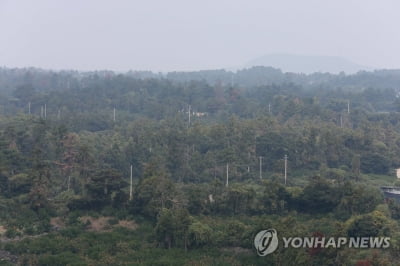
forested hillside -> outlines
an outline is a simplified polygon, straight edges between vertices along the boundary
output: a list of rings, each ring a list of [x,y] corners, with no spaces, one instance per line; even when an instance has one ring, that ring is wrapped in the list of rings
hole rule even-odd
[[[22,265],[304,265],[395,265],[399,259],[400,237],[399,231],[400,205],[396,201],[384,199],[379,186],[397,185],[395,169],[400,168],[400,71],[360,72],[354,75],[318,73],[309,75],[289,73],[267,67],[255,67],[232,72],[221,70],[171,73],[131,72],[120,74],[108,71],[89,72],[65,71],[58,72],[35,69],[0,69],[0,266],[15,263]],[[266,257],[258,257],[253,247],[253,239],[259,230],[273,228],[287,236],[391,236],[391,247],[387,249],[281,249]]]

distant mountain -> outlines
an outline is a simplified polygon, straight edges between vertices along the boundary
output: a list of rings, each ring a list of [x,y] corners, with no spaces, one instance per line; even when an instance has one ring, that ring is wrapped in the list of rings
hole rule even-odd
[[[373,70],[373,68],[359,65],[348,60],[344,58],[335,56],[309,56],[303,55],[281,54],[271,54],[254,59],[245,64],[245,67],[262,66],[269,66],[280,69],[284,72],[305,73],[307,74],[317,72],[341,73],[342,71],[348,74],[352,74],[362,70],[368,71]]]

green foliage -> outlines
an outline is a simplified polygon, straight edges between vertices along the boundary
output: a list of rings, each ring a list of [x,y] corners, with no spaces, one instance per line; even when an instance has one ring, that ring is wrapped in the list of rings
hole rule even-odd
[[[393,183],[393,168],[400,166],[400,119],[397,95],[399,72],[385,71],[348,75],[315,74],[300,75],[263,67],[257,67],[234,72],[224,70],[159,74],[133,72],[118,75],[111,72],[78,73],[67,71],[56,73],[36,70],[0,69],[0,84],[7,96],[0,99],[0,185],[0,222],[6,229],[5,238],[26,237],[19,241],[7,242],[4,248],[20,256],[20,265],[276,265],[354,265],[357,261],[377,264],[398,259],[396,237],[393,251],[372,255],[370,251],[325,250],[317,254],[301,249],[280,249],[266,259],[254,255],[252,240],[259,230],[274,228],[286,236],[308,236],[319,230],[328,235],[392,235],[397,231],[400,208],[398,202],[390,201],[385,205],[378,187]],[[110,231],[87,232],[97,224],[82,224],[81,216],[108,217]],[[288,155],[288,184],[283,186],[284,155]],[[130,164],[133,172],[133,194],[130,198]],[[47,104],[48,116],[44,119],[39,110]],[[137,222],[128,229],[120,227],[133,219]],[[225,186],[226,169],[229,165],[229,186]],[[57,216],[63,223],[54,225],[52,217]],[[28,101],[31,107],[31,115],[26,115]],[[115,107],[117,112],[115,122],[112,115]]]
[[[8,229],[5,233],[5,236],[9,238],[14,238],[21,235],[18,231],[12,228]]]
[[[376,211],[369,214],[363,215],[356,218],[352,221],[348,227],[347,232],[348,236],[355,237],[367,237],[386,236],[390,236],[391,230],[390,224],[390,220],[379,211]]]
[[[189,227],[189,233],[188,231],[189,237],[189,242],[191,247],[199,247],[206,246],[211,244],[212,234],[213,233],[211,227],[210,227],[206,224],[204,224],[199,221],[194,221]]]
[[[283,213],[288,210],[289,204],[292,200],[291,198],[291,194],[287,192],[286,188],[282,184],[275,182],[270,182],[266,181],[263,185],[264,185],[264,193],[262,199],[263,206],[263,210],[267,213],[272,214],[276,214]]]
[[[398,220],[399,218],[400,220],[400,203],[393,199],[389,199],[388,202],[388,206],[390,211],[391,217]]]
[[[100,171],[93,176],[87,185],[88,195],[90,198],[102,201],[108,202],[112,201],[115,196],[115,193],[120,191],[125,184],[120,173],[114,169],[106,169]]]
[[[155,218],[159,211],[164,208],[168,208],[172,207],[173,202],[173,198],[175,191],[175,186],[173,182],[163,175],[153,176],[142,179],[138,185],[136,191],[134,205],[136,211],[145,215],[151,218]]]
[[[248,226],[247,226],[243,223],[239,221],[231,221],[226,223],[223,228],[222,232],[222,238],[220,244],[220,245],[225,246],[247,246],[245,245],[249,243],[248,242],[246,231],[248,230]]]
[[[361,157],[361,169],[363,172],[370,173],[381,174],[385,174],[389,171],[390,163],[389,159],[382,155],[377,153],[367,153]]]
[[[174,209],[170,210],[163,207],[158,215],[157,222],[155,229],[157,240],[160,244],[166,247],[170,248],[173,246],[177,246],[182,243],[184,248],[186,249],[188,244],[188,239],[189,229],[192,222],[186,209]]]
[[[339,191],[338,187],[332,184],[327,180],[317,176],[313,178],[309,184],[304,189],[301,195],[296,199],[294,199],[293,203],[299,210],[310,213],[325,213],[330,212],[338,205],[339,201]]]
[[[382,196],[379,190],[375,188],[366,186],[366,185],[348,182],[344,184],[344,185],[341,191],[341,197],[340,202],[337,208],[338,213],[344,215],[348,217],[352,215],[359,214],[367,213],[373,211],[378,204],[382,202]]]
[[[47,255],[40,257],[39,262],[38,260],[38,265],[47,266],[55,266],[74,265],[80,265],[82,266],[87,265],[84,260],[77,255],[73,253],[69,252],[66,252],[55,255]]]

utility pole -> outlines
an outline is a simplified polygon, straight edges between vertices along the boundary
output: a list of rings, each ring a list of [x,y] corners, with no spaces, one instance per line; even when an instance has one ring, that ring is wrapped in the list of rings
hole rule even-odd
[[[348,100],[347,103],[347,112],[349,115],[350,111],[350,100]]]
[[[340,115],[340,127],[343,128],[343,122],[342,115]]]
[[[269,114],[271,113],[271,104],[269,102],[268,106]]]
[[[287,155],[285,155],[284,158],[284,181],[286,187],[287,181]]]
[[[229,165],[227,162],[226,167],[226,187],[230,186],[229,185]]]
[[[189,123],[188,121],[190,127],[191,122],[191,105],[189,105],[188,110],[188,117],[189,121],[188,119]]]
[[[116,110],[114,106],[113,113],[113,120],[115,123],[116,117]]]
[[[44,118],[46,119],[47,118],[47,114],[46,103],[44,106]]]
[[[261,181],[262,178],[262,156],[259,156],[259,175]]]
[[[31,112],[31,103],[29,100],[28,105],[28,113],[30,116]]]
[[[60,120],[60,116],[61,112],[59,108],[58,110],[57,117],[58,120]]]
[[[133,173],[132,166],[133,165],[130,165],[130,193],[129,200],[132,200],[132,188],[133,178],[132,171]]]

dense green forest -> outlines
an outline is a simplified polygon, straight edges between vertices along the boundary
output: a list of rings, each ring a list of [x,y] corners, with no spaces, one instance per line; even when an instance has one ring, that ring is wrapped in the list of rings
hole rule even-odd
[[[162,73],[142,72],[115,73],[110,71],[85,72],[69,71],[54,71],[0,68],[0,265],[171,265],[398,265],[400,245],[400,203],[384,198],[379,186],[398,185],[395,169],[400,168],[400,71],[388,70],[358,73],[354,75],[319,73],[309,75],[289,73],[266,67],[256,67],[233,72],[222,70]],[[324,249],[318,250],[283,248],[266,257],[258,257],[253,245],[253,240],[258,231],[274,227],[283,236],[391,236],[391,246],[387,249]],[[287,156],[287,177],[285,181],[285,156]],[[131,168],[133,184],[131,194],[130,183]]]

